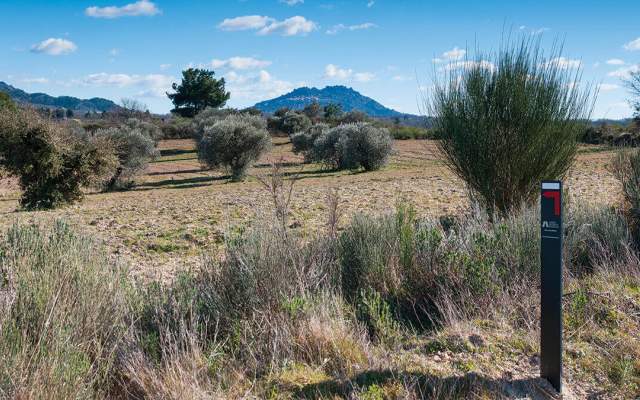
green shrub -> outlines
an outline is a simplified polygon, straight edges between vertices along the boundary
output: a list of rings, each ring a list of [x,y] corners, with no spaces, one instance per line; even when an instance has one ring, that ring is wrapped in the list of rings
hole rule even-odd
[[[445,162],[467,184],[475,198],[492,214],[496,211],[503,214],[536,198],[540,180],[560,178],[566,173],[577,151],[577,138],[584,128],[582,121],[588,120],[592,105],[590,88],[582,89],[579,81],[580,73],[564,67],[558,62],[558,53],[545,58],[540,49],[540,41],[533,39],[523,39],[518,46],[507,43],[490,62],[480,54],[476,60],[464,60],[461,65],[452,64],[445,76],[436,86],[428,105],[442,139],[439,143]]]
[[[383,128],[378,128],[368,123],[357,123],[340,125],[329,130],[316,139],[310,157],[315,160],[321,161],[331,167],[339,169],[354,169],[363,168],[367,171],[376,170],[382,167],[388,160],[392,152],[392,140],[387,129]]]
[[[434,139],[435,137],[431,131],[423,128],[408,126],[395,126],[389,129],[392,136],[394,140],[422,139]]]
[[[231,169],[232,181],[238,181],[243,180],[249,167],[263,154],[271,147],[271,139],[266,129],[264,120],[260,117],[244,115],[242,116],[230,116],[224,119],[204,128],[204,135],[198,145],[198,156],[201,162],[210,167],[224,166]]]
[[[340,123],[343,124],[347,124],[363,122],[367,122],[370,120],[369,116],[365,113],[361,111],[357,110],[353,110],[344,114],[341,118]]]
[[[337,150],[339,154],[341,168],[352,169],[364,168],[367,171],[377,170],[386,164],[393,150],[391,136],[386,128],[379,128],[367,123],[350,124],[342,125],[335,128],[339,133],[340,139],[337,146]]]
[[[45,122],[35,115],[26,111],[12,112],[0,111],[0,166],[10,173],[18,177],[23,192],[19,203],[26,209],[47,209],[74,202],[83,197],[82,187],[96,184],[111,175],[116,165],[116,158],[110,144],[100,138],[74,135],[58,126]]]
[[[321,123],[310,126],[306,131],[296,133],[291,136],[292,149],[294,154],[303,153],[306,162],[314,161],[313,156],[313,148],[315,140],[324,134],[329,130],[329,125]]]
[[[110,141],[113,145],[118,159],[118,164],[113,174],[107,181],[105,186],[107,190],[120,189],[130,187],[133,183],[132,178],[145,169],[150,161],[158,156],[158,152],[153,138],[148,136],[154,132],[143,131],[138,128],[120,127],[122,128],[112,128],[104,130],[98,130],[95,135],[99,138],[103,138]]]
[[[16,105],[8,94],[4,92],[0,92],[0,109],[4,108],[9,110],[10,111],[16,111],[17,109]]]
[[[36,226],[15,225],[0,237],[0,359],[0,393],[9,398],[104,398],[116,384],[116,365],[130,339],[128,316],[126,273],[112,264],[107,254],[89,238],[78,234],[65,223],[57,222],[49,229]]]
[[[163,138],[163,132],[155,123],[134,118],[129,118],[124,125],[131,130],[135,130],[139,131],[144,135],[148,137],[157,143]]]
[[[293,135],[294,133],[307,131],[311,125],[311,120],[304,114],[297,112],[293,111],[289,111],[282,117],[280,125],[280,131],[289,135]]]
[[[166,139],[189,139],[197,137],[194,125],[192,119],[174,116],[160,126],[162,133],[162,137]]]

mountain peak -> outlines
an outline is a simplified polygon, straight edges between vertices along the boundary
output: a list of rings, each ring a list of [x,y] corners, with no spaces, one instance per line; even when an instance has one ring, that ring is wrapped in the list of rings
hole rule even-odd
[[[336,103],[341,105],[344,111],[349,111],[358,110],[374,117],[390,117],[403,115],[401,113],[386,107],[374,100],[361,94],[352,88],[342,85],[333,85],[320,89],[313,87],[299,87],[286,94],[273,99],[257,103],[254,107],[264,112],[271,113],[275,112],[279,108],[286,107],[296,110],[303,109],[306,105],[316,102],[323,106],[330,103]]]

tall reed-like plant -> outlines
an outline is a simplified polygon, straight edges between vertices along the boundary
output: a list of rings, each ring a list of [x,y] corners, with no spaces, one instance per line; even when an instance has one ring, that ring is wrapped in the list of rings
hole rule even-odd
[[[481,53],[474,59],[453,62],[445,67],[442,77],[437,79],[432,96],[427,101],[427,111],[436,118],[436,127],[443,137],[439,144],[445,163],[468,184],[471,195],[483,205],[491,216],[495,213],[503,214],[534,200],[540,180],[561,178],[569,169],[577,150],[577,137],[585,120],[589,117],[595,96],[589,85],[581,85],[579,62],[561,57],[561,52],[554,48],[546,57],[539,39],[523,38],[518,43],[508,40],[497,53],[486,57]]]

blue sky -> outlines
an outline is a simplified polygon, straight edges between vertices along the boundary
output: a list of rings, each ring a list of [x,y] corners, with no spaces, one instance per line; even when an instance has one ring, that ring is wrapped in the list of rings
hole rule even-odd
[[[527,35],[541,35],[546,48],[556,39],[564,40],[564,59],[557,61],[568,68],[582,67],[584,80],[601,86],[593,117],[621,118],[632,115],[621,78],[640,67],[640,1],[498,1],[282,0],[174,1],[161,0],[39,1],[4,1],[0,3],[0,79],[27,91],[82,97],[104,97],[117,101],[123,98],[135,98],[147,104],[153,112],[167,112],[172,106],[164,94],[187,66],[204,66],[225,77],[232,96],[229,106],[243,107],[287,92],[301,85],[321,87],[332,84],[347,85],[399,111],[419,114],[421,93],[428,91],[433,77],[442,66],[463,60],[465,49],[496,50],[504,31]]]

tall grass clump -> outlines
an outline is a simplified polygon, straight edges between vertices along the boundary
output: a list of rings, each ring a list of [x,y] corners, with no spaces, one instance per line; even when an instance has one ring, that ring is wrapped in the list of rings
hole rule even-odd
[[[437,80],[432,96],[427,101],[426,108],[435,119],[435,127],[441,136],[439,145],[446,163],[468,186],[473,197],[483,205],[491,216],[496,212],[502,214],[534,200],[540,180],[562,178],[576,155],[578,135],[584,130],[583,122],[589,117],[593,103],[592,89],[580,85],[581,72],[579,68],[572,69],[555,49],[546,57],[541,48],[540,39],[524,38],[518,43],[507,42],[495,55],[486,57],[481,53],[474,59],[454,62],[446,67],[443,77]]]
[[[231,181],[240,181],[245,178],[248,168],[271,147],[271,138],[267,131],[264,119],[258,116],[244,115],[230,115],[224,119],[204,128],[204,134],[198,145],[198,155],[200,162],[209,167],[217,167],[222,166],[231,169]]]
[[[84,398],[107,397],[117,378],[115,371],[121,350],[128,341],[127,308],[126,295],[128,289],[124,272],[109,261],[108,257],[93,240],[76,233],[66,223],[58,222],[49,228],[16,224],[0,238],[0,357],[0,393],[8,398]]]

